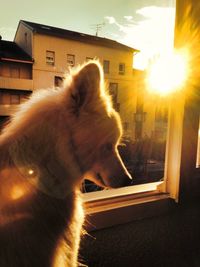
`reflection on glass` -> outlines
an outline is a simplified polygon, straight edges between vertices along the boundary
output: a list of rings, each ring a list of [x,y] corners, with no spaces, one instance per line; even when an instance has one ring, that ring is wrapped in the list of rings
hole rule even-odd
[[[147,92],[144,81],[140,83],[139,90],[137,90],[135,95],[136,101],[132,102],[136,105],[132,107],[132,117],[129,123],[124,120],[125,118],[122,113],[122,123],[124,130],[124,134],[121,143],[118,147],[118,150],[126,167],[134,179],[133,180],[132,185],[161,181],[164,177],[164,170],[165,156],[168,121],[168,101],[164,98],[157,95],[152,95]],[[83,192],[93,192],[103,189],[86,179],[82,187]],[[141,80],[141,71],[140,74],[140,82]]]

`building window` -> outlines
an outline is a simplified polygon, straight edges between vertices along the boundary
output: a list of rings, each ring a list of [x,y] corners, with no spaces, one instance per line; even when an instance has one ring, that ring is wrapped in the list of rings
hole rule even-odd
[[[103,63],[103,69],[105,74],[108,74],[109,72],[110,65],[110,61],[106,60],[104,60]]]
[[[20,90],[16,92],[16,90],[10,90],[8,93],[6,89],[0,91],[0,105],[17,105],[27,100],[31,93],[31,92],[20,91]]]
[[[20,95],[18,94],[11,94],[10,97],[10,104],[17,105],[15,104],[20,104]]]
[[[119,73],[120,75],[124,75],[125,73],[125,64],[124,63],[120,63],[119,66]]]
[[[69,54],[67,54],[67,65],[70,67],[74,67],[75,65],[75,55]]]
[[[20,78],[20,67],[18,66],[14,65],[10,67],[10,73],[12,78]]]
[[[46,64],[54,66],[52,65],[55,65],[55,52],[53,51],[46,51]]]
[[[61,87],[63,83],[63,77],[57,76],[55,76],[54,79],[54,85],[57,87]]]
[[[86,62],[87,62],[94,59],[95,58],[90,57],[86,57]]]

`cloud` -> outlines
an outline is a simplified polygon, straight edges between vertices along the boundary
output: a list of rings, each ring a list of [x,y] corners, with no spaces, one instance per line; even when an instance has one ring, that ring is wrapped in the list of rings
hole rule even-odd
[[[108,22],[109,24],[116,25],[119,31],[123,32],[124,30],[125,32],[125,27],[119,23],[117,21],[114,17],[110,16],[106,16],[104,17]]]
[[[124,19],[128,21],[132,21],[133,17],[131,16],[124,16]]]
[[[117,27],[118,31],[123,32],[123,37],[117,40],[127,45],[141,50],[143,55],[140,55],[144,58],[152,57],[154,55],[163,53],[165,51],[172,49],[173,45],[174,28],[175,12],[175,8],[171,7],[167,7],[147,6],[136,11],[136,14],[140,15],[144,18],[136,23],[133,19],[134,16],[127,15],[123,17],[125,23],[120,23],[113,17],[106,17],[107,20]]]
[[[15,35],[16,29],[11,27],[0,27],[0,35],[1,35],[3,40],[11,40],[9,41],[13,40]]]
[[[111,16],[105,16],[105,18],[108,22],[110,24],[115,24],[116,22],[115,18]]]

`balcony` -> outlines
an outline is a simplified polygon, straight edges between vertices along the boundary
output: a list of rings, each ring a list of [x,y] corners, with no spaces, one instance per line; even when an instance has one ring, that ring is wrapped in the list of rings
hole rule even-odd
[[[33,89],[33,80],[29,79],[10,78],[6,77],[0,77],[0,89],[11,89],[32,91]]]
[[[19,107],[19,105],[1,105],[0,103],[0,116],[10,116],[14,114],[17,110]]]

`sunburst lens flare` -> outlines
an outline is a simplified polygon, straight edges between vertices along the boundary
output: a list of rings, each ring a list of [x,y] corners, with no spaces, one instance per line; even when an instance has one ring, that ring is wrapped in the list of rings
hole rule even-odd
[[[165,96],[180,90],[184,85],[185,84],[189,74],[188,71],[188,55],[186,51],[182,51],[182,52],[171,53],[161,57],[153,63],[150,66],[148,71],[147,80],[147,87],[150,92],[158,94],[162,96]]]

